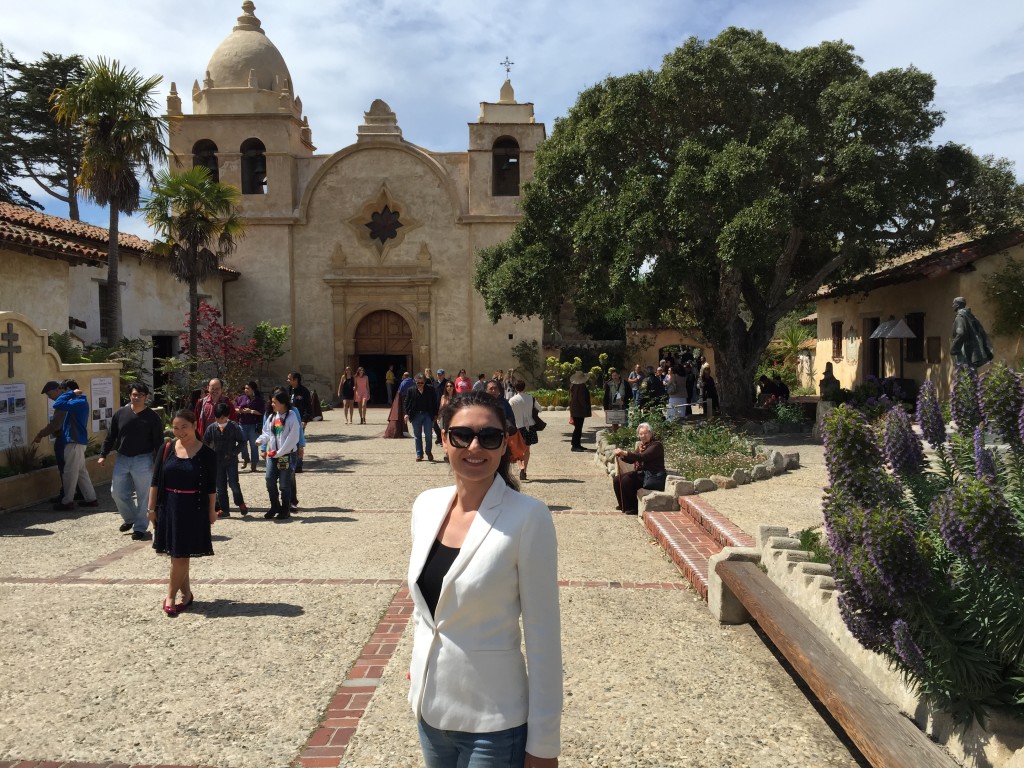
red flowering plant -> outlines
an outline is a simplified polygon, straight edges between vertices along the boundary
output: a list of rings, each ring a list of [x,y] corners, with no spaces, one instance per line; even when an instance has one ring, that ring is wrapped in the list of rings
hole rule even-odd
[[[240,390],[242,385],[252,374],[260,362],[256,340],[251,338],[245,339],[246,332],[243,326],[221,322],[222,312],[203,300],[198,309],[197,356],[211,375],[223,379],[227,393]],[[181,335],[182,353],[189,355],[189,319],[186,315],[185,330]]]
[[[839,611],[851,633],[866,647],[883,655],[924,697],[964,725],[996,708],[1024,717],[1024,578],[1018,566],[1024,555],[1024,399],[1019,375],[1000,362],[980,378],[971,370],[956,371],[950,407],[962,421],[946,425],[933,383],[925,382],[918,396],[915,420],[934,451],[928,455],[908,413],[899,407],[890,408],[874,423],[851,405],[839,405],[822,427],[829,484],[824,499],[824,521],[838,593]]]

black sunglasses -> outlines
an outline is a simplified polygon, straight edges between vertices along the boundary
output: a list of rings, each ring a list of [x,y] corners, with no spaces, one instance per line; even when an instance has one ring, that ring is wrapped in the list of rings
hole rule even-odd
[[[499,428],[487,427],[478,432],[466,427],[451,427],[446,430],[449,440],[454,447],[462,449],[469,447],[475,438],[481,447],[488,450],[500,448],[505,438],[505,431]]]

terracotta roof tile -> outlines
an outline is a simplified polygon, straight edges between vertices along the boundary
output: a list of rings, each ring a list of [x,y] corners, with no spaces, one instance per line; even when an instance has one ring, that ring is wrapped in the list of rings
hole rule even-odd
[[[917,251],[903,255],[882,268],[854,279],[851,283],[841,286],[824,286],[816,293],[815,300],[868,291],[891,285],[938,277],[966,266],[980,259],[1024,242],[1024,230],[1001,235],[971,240],[964,236],[953,237],[946,240],[936,249]]]
[[[50,250],[57,256],[99,264],[105,263],[109,233],[105,228],[43,213],[21,206],[0,202],[0,242]],[[152,242],[128,233],[119,233],[118,240],[120,248],[126,249],[139,257],[162,258],[152,251]],[[218,270],[225,275],[240,275],[237,270],[222,266]]]

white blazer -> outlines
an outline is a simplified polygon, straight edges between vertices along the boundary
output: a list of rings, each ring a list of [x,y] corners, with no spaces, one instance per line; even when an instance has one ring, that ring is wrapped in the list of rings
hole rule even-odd
[[[498,475],[485,497],[456,559],[444,579],[434,618],[416,583],[456,492],[454,486],[429,490],[419,495],[412,509],[412,548],[407,580],[414,605],[414,644],[411,663],[409,700],[415,715],[436,729],[481,733],[502,730],[528,724],[526,751],[537,757],[559,756],[563,680],[557,571],[557,544],[551,513],[541,501],[514,491]],[[520,614],[525,635],[526,659],[521,651]]]

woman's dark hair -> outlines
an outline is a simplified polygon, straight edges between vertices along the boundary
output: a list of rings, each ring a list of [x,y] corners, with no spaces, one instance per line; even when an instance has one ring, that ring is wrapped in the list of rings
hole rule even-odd
[[[247,382],[247,386],[253,391],[253,398],[262,398],[257,382],[255,380]]]
[[[451,423],[451,419],[458,411],[473,407],[480,407],[490,410],[495,417],[500,423],[503,431],[507,431],[507,422],[503,405],[501,401],[483,392],[471,392],[456,395],[442,410],[440,416],[441,423],[447,425]],[[512,475],[510,453],[506,444],[506,449],[501,458],[497,472],[508,486],[518,491],[520,487],[518,480]]]
[[[193,411],[188,409],[180,409],[174,413],[172,418],[178,418],[183,419],[193,424],[197,423],[195,415]]]
[[[281,388],[276,388],[273,393],[271,399],[276,401],[286,406],[286,408],[290,407],[290,399],[286,391]]]

